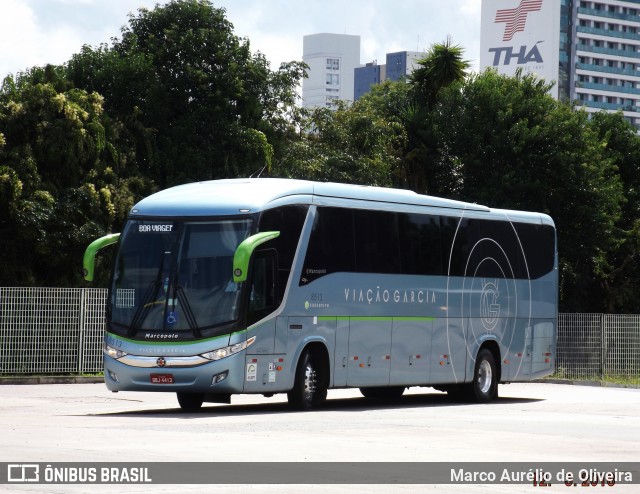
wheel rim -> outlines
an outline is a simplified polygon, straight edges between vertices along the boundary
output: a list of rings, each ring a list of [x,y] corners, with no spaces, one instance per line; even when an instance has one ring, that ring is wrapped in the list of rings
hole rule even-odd
[[[479,390],[484,394],[488,393],[492,385],[493,380],[492,377],[492,371],[490,363],[486,360],[482,360],[479,366],[478,371],[478,375],[477,382]]]
[[[317,387],[317,373],[311,364],[306,365],[305,374],[304,384],[305,392],[305,399],[309,404],[313,400]]]

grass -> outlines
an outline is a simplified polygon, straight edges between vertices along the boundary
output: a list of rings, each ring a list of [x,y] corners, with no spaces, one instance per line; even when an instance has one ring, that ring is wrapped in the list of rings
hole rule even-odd
[[[573,381],[590,381],[611,384],[626,386],[640,386],[640,375],[636,374],[615,374],[617,375],[609,374],[604,376],[599,374],[593,375],[578,375],[568,372],[564,369],[560,368],[551,376],[548,377],[551,379],[565,379]]]

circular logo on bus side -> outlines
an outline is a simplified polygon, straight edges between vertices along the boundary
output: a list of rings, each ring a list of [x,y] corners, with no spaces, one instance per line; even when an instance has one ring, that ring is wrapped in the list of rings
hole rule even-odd
[[[490,281],[482,280],[482,291],[480,309],[482,323],[485,329],[489,331],[494,330],[498,322],[500,315],[500,307],[498,285],[498,279]]]

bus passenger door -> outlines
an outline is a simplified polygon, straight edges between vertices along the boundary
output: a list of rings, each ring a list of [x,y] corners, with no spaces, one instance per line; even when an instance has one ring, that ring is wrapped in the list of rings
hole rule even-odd
[[[349,337],[347,367],[347,385],[355,387],[374,386],[384,386],[389,384],[390,372],[392,323],[391,318],[366,318],[351,317],[349,323]]]

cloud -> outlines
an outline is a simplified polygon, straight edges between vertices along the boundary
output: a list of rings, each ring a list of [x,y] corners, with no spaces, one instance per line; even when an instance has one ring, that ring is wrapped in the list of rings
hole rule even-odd
[[[275,71],[283,61],[302,60],[302,40],[304,35],[322,32],[359,35],[361,39],[361,63],[375,60],[384,63],[386,53],[397,51],[423,51],[435,42],[443,41],[450,35],[453,42],[464,46],[466,58],[471,60],[476,68],[479,56],[480,0],[404,0],[400,2],[385,0],[310,0],[302,2],[298,0],[211,0],[215,8],[225,8],[227,18],[234,26],[235,35],[249,39],[252,51],[263,53]],[[102,43],[111,44],[111,37],[120,37],[120,28],[129,24],[129,13],[137,14],[138,7],[153,9],[156,3],[164,4],[169,0],[2,0],[0,20],[0,77],[35,66],[64,63],[85,44],[96,46]]]

